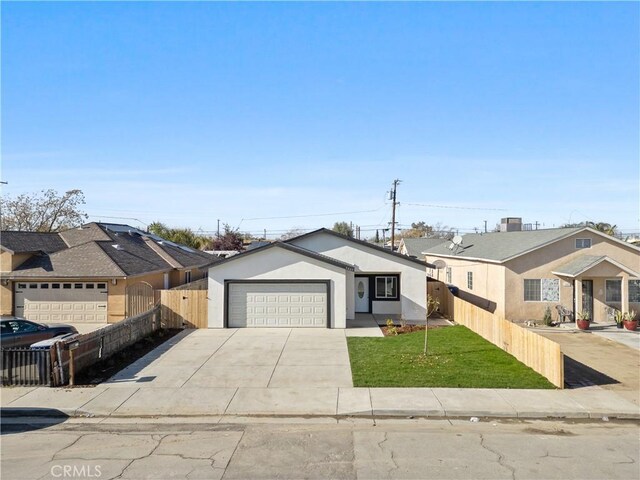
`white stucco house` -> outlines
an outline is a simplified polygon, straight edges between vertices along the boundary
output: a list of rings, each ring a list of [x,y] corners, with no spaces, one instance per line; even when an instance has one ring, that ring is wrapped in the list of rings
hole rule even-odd
[[[209,270],[209,295],[208,328],[247,327],[308,327],[347,328],[357,313],[390,314],[400,315],[407,320],[424,320],[426,313],[426,269],[429,265],[423,261],[393,252],[363,241],[347,237],[327,229],[321,229],[281,242],[277,242],[227,258],[213,265]]]

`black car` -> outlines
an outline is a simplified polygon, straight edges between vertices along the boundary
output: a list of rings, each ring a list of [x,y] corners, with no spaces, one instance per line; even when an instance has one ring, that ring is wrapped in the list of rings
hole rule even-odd
[[[28,347],[37,342],[48,339],[61,336],[78,333],[77,329],[71,325],[63,324],[43,324],[17,317],[2,317],[0,320],[0,346],[3,348]]]

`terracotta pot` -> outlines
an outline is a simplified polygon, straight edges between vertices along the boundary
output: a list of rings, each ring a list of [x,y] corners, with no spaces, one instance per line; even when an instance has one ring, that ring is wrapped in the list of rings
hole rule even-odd
[[[588,320],[582,320],[578,319],[576,323],[577,323],[578,329],[583,330],[588,330],[590,325],[590,321]]]
[[[623,323],[626,330],[634,331],[637,329],[638,325],[638,320],[634,320],[630,321],[624,321]]]

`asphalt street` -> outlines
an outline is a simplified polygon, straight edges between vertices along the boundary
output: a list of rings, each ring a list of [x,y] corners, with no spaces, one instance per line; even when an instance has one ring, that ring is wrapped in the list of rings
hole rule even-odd
[[[640,479],[640,439],[638,421],[607,421],[572,422],[506,420],[433,420],[421,419],[391,420],[238,418],[232,423],[202,423],[197,419],[132,419],[124,424],[122,419],[109,419],[98,422],[88,419],[70,419],[58,424],[42,419],[3,419],[1,462],[3,479],[87,478],[100,479],[294,479],[304,478],[367,479]]]

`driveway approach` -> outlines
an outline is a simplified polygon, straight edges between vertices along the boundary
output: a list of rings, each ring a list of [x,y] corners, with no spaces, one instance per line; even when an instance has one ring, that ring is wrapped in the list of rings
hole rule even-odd
[[[118,373],[103,385],[110,387],[118,386],[135,387],[222,387],[226,388],[249,387],[259,388],[302,387],[353,387],[349,359],[344,330],[318,329],[287,329],[208,329],[184,331],[155,350]]]

